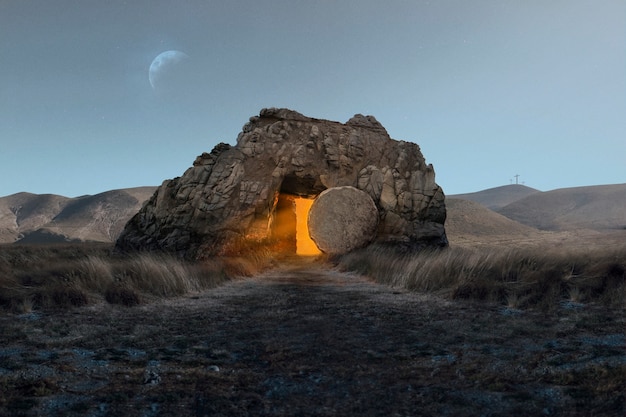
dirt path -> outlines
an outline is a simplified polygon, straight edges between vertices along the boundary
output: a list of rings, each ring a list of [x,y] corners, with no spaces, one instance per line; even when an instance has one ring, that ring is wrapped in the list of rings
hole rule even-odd
[[[624,415],[623,374],[626,367],[623,311],[608,311],[594,306],[564,305],[557,314],[512,310],[492,305],[449,302],[435,296],[414,294],[372,283],[366,279],[310,263],[288,265],[254,278],[234,281],[204,293],[133,308],[102,305],[61,312],[1,317],[0,378],[0,415],[176,416],[253,415],[463,416],[472,415]]]

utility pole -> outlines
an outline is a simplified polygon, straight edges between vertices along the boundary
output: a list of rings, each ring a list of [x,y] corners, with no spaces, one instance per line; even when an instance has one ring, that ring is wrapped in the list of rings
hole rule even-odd
[[[516,185],[519,184],[518,180],[520,176],[521,175],[517,174],[513,176],[516,178],[515,179],[515,183]]]

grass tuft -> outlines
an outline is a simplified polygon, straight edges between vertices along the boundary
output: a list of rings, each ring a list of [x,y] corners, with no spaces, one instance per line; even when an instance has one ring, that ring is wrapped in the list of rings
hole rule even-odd
[[[452,299],[476,300],[499,303],[516,308],[532,308],[551,309],[557,307],[560,301],[567,300],[582,302],[599,302],[612,307],[623,307],[626,275],[626,247],[607,249],[566,250],[555,248],[535,247],[506,249],[485,247],[474,249],[455,247],[442,250],[428,250],[412,254],[400,253],[389,247],[373,245],[367,248],[343,256],[338,261],[341,268],[366,275],[381,283],[418,292],[434,292],[443,294]]]
[[[135,306],[141,304],[141,297],[135,289],[121,285],[117,284],[113,284],[104,292],[105,299],[108,303],[113,304],[121,305],[130,307]]]
[[[269,265],[269,257],[262,253],[250,257],[214,258],[196,262],[187,261],[165,253],[140,253],[124,256],[113,254],[111,245],[93,244],[34,246],[0,245],[0,309],[20,313],[41,309],[78,307],[104,301],[114,304],[133,306],[150,299],[178,296],[211,288],[237,276],[252,276]]]

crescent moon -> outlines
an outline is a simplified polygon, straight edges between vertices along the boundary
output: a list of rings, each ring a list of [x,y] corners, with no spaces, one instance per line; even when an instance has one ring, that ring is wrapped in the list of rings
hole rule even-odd
[[[151,87],[156,91],[159,87],[160,80],[182,62],[190,58],[189,56],[183,52],[176,50],[169,50],[159,54],[150,64],[148,76]]]

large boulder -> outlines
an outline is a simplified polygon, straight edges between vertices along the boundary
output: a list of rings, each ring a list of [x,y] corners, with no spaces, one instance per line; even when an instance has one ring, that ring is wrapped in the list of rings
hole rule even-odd
[[[308,227],[310,236],[322,252],[329,254],[343,254],[364,246],[371,242],[375,238],[379,217],[378,210],[374,202],[368,194],[351,186],[329,188],[324,191],[317,197],[311,207],[308,217]]]
[[[164,181],[151,198],[128,223],[116,243],[120,250],[166,250],[192,259],[221,254],[235,254],[278,239],[292,239],[287,234],[275,232],[278,218],[290,218],[279,214],[277,207],[289,207],[284,196],[314,198],[328,188],[350,186],[366,193],[374,203],[378,214],[378,224],[373,241],[401,245],[409,249],[447,245],[444,223],[446,216],[443,191],[435,182],[435,173],[432,165],[427,165],[418,144],[391,139],[381,124],[372,116],[356,115],[345,123],[309,118],[290,109],[262,109],[259,116],[252,117],[238,136],[236,145],[219,144],[210,152],[198,156],[193,165],[180,177]]]

